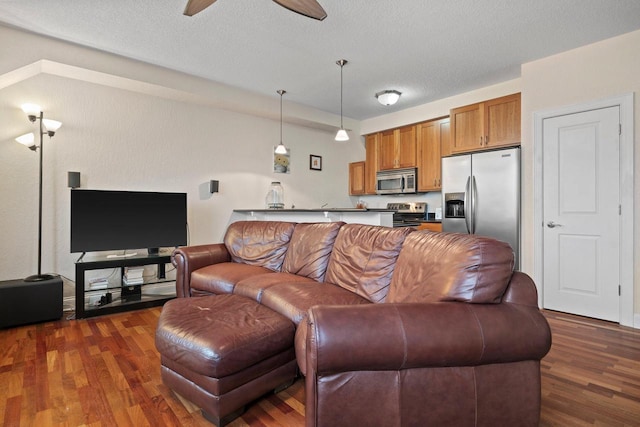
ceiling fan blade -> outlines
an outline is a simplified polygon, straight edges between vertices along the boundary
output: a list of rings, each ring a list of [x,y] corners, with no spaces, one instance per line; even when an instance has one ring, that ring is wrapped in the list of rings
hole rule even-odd
[[[200,12],[214,3],[217,0],[188,0],[188,1],[183,14],[187,16],[192,16]]]
[[[328,16],[320,4],[315,0],[272,0],[280,5],[292,11],[308,17],[322,21]]]

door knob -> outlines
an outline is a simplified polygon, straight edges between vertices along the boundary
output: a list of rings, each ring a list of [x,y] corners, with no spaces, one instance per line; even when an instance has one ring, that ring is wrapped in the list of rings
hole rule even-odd
[[[550,221],[547,223],[547,227],[549,228],[562,227],[562,224],[558,224],[553,222],[554,221]]]

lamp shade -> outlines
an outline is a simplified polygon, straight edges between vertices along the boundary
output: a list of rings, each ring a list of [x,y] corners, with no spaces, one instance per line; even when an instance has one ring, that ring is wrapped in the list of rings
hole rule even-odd
[[[401,92],[394,90],[386,90],[381,92],[376,93],[375,97],[378,99],[379,103],[386,106],[393,105],[398,101],[401,95]]]
[[[43,119],[43,124],[47,131],[50,132],[55,132],[61,127],[62,123],[58,121],[49,119]]]
[[[335,139],[335,141],[341,142],[348,141],[349,139],[349,137],[346,131],[347,130],[341,129],[337,132]]]
[[[275,152],[277,154],[286,154],[287,152],[287,150],[285,146],[281,143],[276,147]]]
[[[21,106],[21,107],[24,113],[25,113],[29,116],[37,116],[40,114],[41,108],[39,105],[31,103],[26,103]]]
[[[20,143],[28,147],[31,147],[35,145],[35,137],[33,133],[29,133],[18,137],[15,140]]]

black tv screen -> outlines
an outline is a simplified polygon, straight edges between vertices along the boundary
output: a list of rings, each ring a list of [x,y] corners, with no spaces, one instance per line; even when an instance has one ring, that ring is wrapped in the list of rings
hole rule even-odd
[[[71,190],[71,252],[86,252],[148,248],[154,250],[161,247],[171,247],[187,245],[187,193],[90,190]]]

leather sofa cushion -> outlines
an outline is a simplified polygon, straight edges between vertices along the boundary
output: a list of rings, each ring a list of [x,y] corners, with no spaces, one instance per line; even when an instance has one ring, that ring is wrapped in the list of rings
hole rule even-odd
[[[252,276],[237,282],[233,290],[234,294],[253,299],[257,302],[261,302],[265,289],[275,286],[277,286],[282,283],[293,282],[301,283],[302,282],[314,282],[313,279],[304,277],[289,273],[279,272],[273,272],[269,273]]]
[[[235,287],[238,282],[244,279],[264,274],[275,274],[273,271],[265,267],[231,262],[225,262],[211,265],[198,269],[191,274],[191,280],[190,284],[191,290],[198,294],[204,293],[215,294],[229,294],[233,293]]]
[[[340,229],[344,224],[344,222],[329,222],[327,223],[300,223],[295,226],[284,261],[282,271],[310,278],[319,282],[324,280],[328,262],[336,238]]]
[[[513,272],[514,260],[513,251],[507,243],[481,236],[452,233],[434,233],[426,231],[413,233],[406,238],[395,267],[387,302],[423,302],[456,301],[472,303],[499,303],[506,289]]]
[[[187,298],[180,298],[168,301],[163,308],[156,331],[156,347],[162,356],[184,366],[194,372],[208,377],[221,378],[241,371],[272,356],[282,353],[292,346],[295,332],[293,323],[269,309],[249,299],[233,295],[212,296]]]
[[[325,281],[339,286],[373,302],[382,302],[386,299],[389,286],[396,262],[406,236],[414,230],[408,227],[395,228],[358,224],[345,224],[339,231],[328,265]]]
[[[224,242],[233,262],[259,266],[275,271],[280,271],[295,227],[295,223],[287,222],[261,221],[239,221],[229,225],[225,234]]]
[[[371,304],[368,300],[340,287],[327,283],[323,283],[312,281],[305,282],[291,282],[283,283],[264,289],[261,300],[261,304],[291,320],[297,325],[306,318],[308,309],[316,305],[346,305]]]

